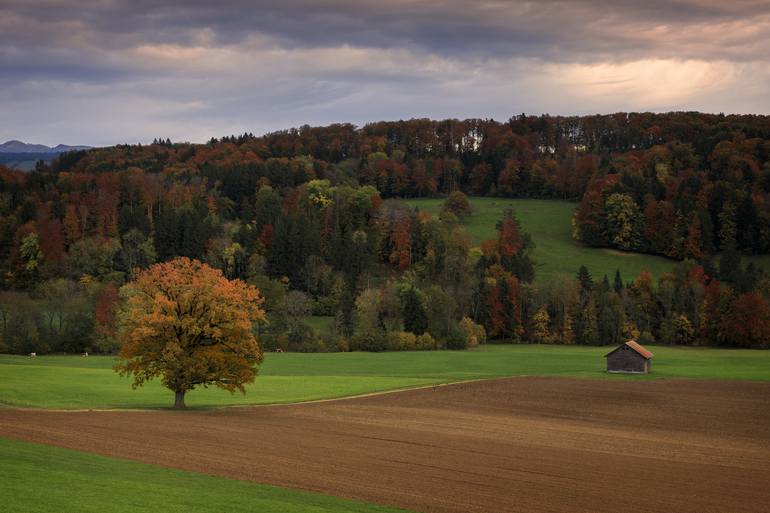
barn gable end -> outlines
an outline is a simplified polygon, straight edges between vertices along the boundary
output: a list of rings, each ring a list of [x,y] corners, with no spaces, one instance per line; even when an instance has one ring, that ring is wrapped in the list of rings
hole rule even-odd
[[[642,346],[634,341],[628,341],[615,349],[606,355],[607,363],[607,372],[614,373],[649,373],[651,370],[651,360],[653,354]]]

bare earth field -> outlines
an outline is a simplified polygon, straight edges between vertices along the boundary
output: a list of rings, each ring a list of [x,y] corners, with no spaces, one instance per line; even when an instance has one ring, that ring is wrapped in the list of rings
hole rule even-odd
[[[307,404],[182,412],[166,411],[63,411],[0,409],[0,435],[199,472],[308,490],[428,512],[717,512],[721,513],[768,512],[770,499],[770,384],[728,381],[661,380],[646,381],[549,378],[511,378],[408,391],[361,398]]]

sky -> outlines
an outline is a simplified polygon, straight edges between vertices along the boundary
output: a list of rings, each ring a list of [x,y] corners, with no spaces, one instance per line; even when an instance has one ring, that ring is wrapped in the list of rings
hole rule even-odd
[[[585,114],[636,111],[689,111],[770,114],[770,0],[574,0],[570,1],[370,0],[181,0],[166,2],[139,0],[0,0],[0,142],[14,138],[33,143],[106,145],[152,141],[156,136],[179,141],[204,142],[212,137],[249,132],[256,134],[299,126],[416,118],[490,118],[505,120],[515,114]]]

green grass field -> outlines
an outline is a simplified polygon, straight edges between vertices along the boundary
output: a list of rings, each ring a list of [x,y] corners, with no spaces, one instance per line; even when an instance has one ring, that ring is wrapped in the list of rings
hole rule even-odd
[[[531,235],[536,245],[533,256],[536,262],[536,279],[564,276],[574,277],[580,265],[585,265],[597,280],[606,274],[612,279],[616,269],[620,269],[624,280],[629,281],[645,270],[649,270],[656,276],[671,270],[677,262],[667,258],[639,253],[633,253],[603,248],[592,248],[575,241],[571,235],[571,219],[578,204],[570,202],[551,200],[517,199],[474,197],[469,199],[474,213],[463,222],[474,243],[478,245],[484,240],[496,237],[496,224],[503,216],[505,210],[512,208],[526,231]],[[410,199],[404,200],[410,205],[438,215],[444,199]]]
[[[202,389],[189,392],[186,403],[191,407],[210,407],[234,405],[284,403],[340,397],[433,384],[506,376],[543,375],[614,379],[650,379],[670,377],[756,380],[770,381],[770,351],[699,348],[655,347],[654,374],[647,376],[629,376],[609,375],[603,372],[606,347],[549,346],[527,345],[512,346],[489,345],[469,351],[304,354],[298,353],[268,354],[256,382],[248,387],[246,395],[228,393],[217,389]],[[172,394],[156,382],[132,391],[129,381],[112,372],[113,359],[109,357],[51,356],[28,357],[0,355],[0,403],[19,406],[58,408],[160,408],[172,405]]]
[[[330,328],[334,320],[334,316],[309,316],[304,319],[304,324],[316,331],[317,333],[321,334]]]
[[[513,208],[525,231],[531,235],[536,245],[534,256],[537,264],[536,277],[540,279],[562,276],[574,277],[580,265],[585,265],[596,279],[601,279],[606,273],[611,280],[618,268],[624,280],[628,282],[644,270],[650,270],[654,276],[670,271],[677,262],[663,257],[639,253],[624,252],[612,249],[588,247],[574,240],[571,235],[571,219],[578,204],[570,202],[554,200],[516,199],[474,197],[469,199],[474,212],[464,223],[474,243],[478,245],[484,240],[496,237],[496,224],[502,217],[506,209]],[[407,204],[437,215],[445,199],[405,199]],[[765,269],[770,269],[770,255],[744,257],[746,262],[750,261]]]
[[[381,513],[405,511],[313,493],[286,489],[249,482],[216,477],[116,459],[65,449],[0,438],[0,485],[1,511],[8,513],[110,512],[223,513],[251,512],[270,513]]]

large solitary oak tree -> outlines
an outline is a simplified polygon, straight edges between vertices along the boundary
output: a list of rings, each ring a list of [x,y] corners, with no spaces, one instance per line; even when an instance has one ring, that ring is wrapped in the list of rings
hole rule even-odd
[[[138,273],[135,280],[121,288],[124,304],[119,315],[119,339],[122,345],[116,370],[123,376],[133,376],[135,388],[156,377],[161,377],[163,385],[175,392],[175,408],[185,408],[185,393],[199,386],[207,387],[212,385],[233,392],[238,390],[245,394],[244,384],[253,382],[257,373],[257,365],[262,362],[263,354],[252,330],[252,323],[264,321],[263,301],[258,289],[239,280],[227,280],[220,271],[195,260],[182,257],[168,262],[154,265]]]

